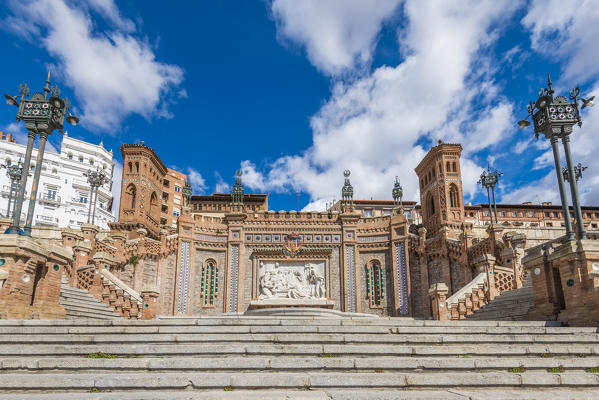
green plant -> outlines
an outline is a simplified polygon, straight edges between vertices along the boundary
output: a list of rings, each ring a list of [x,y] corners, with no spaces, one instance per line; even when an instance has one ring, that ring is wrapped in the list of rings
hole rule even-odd
[[[129,263],[133,265],[134,266],[136,266],[137,265],[139,260],[138,261],[138,256],[136,255],[132,255],[129,260]]]
[[[87,355],[87,358],[100,359],[111,359],[118,358],[118,355],[111,354],[107,354],[102,352],[97,352],[99,353],[91,353]]]
[[[557,367],[549,368],[548,367],[547,372],[552,373],[562,373],[564,372],[564,368],[561,366]]]
[[[513,373],[521,373],[525,372],[525,369],[521,366],[522,367],[510,368],[509,367],[508,372]]]
[[[586,369],[586,372],[589,373],[599,373],[599,368],[595,367],[590,368]]]
[[[581,353],[577,356],[581,358],[585,358],[587,356],[583,353]]]
[[[98,388],[94,387],[93,386],[90,390],[90,393],[97,393],[101,391]]]
[[[333,354],[320,354],[319,357],[324,358],[330,358],[339,357],[339,355]]]
[[[225,388],[224,386],[224,391],[231,391],[234,389],[230,386],[226,386]]]
[[[549,356],[545,353],[543,353],[539,356],[542,358],[546,358]]]

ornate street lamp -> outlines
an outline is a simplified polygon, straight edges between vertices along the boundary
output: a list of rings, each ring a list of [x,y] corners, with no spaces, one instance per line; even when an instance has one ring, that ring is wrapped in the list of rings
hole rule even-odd
[[[14,208],[16,196],[17,193],[22,172],[22,163],[20,159],[17,164],[13,165],[2,165],[3,168],[7,168],[6,174],[10,181],[9,195],[8,200],[7,212],[6,217],[9,218],[12,216],[11,208]]]
[[[560,159],[559,150],[557,145],[558,139],[562,140],[566,159],[568,175],[569,177],[576,176],[571,154],[569,136],[572,132],[574,124],[581,127],[582,123],[578,107],[578,102],[580,94],[580,90],[577,86],[569,92],[569,101],[563,96],[553,96],[554,92],[549,74],[548,75],[548,87],[540,89],[536,103],[530,102],[527,107],[528,115],[525,119],[518,122],[521,130],[531,125],[527,118],[531,116],[534,124],[535,137],[538,138],[541,132],[550,141],[552,146],[557,177],[566,228],[566,237],[568,241],[575,239],[572,229]],[[578,239],[587,239],[580,205],[576,179],[569,179],[575,217],[578,222]],[[580,97],[582,104],[581,109],[594,106],[594,96],[587,99]]]
[[[496,170],[491,171],[489,164],[487,171],[483,171],[480,177],[480,180],[476,183],[480,184],[487,189],[488,196],[491,225],[493,224],[493,214],[495,217],[495,223],[498,224],[498,220],[497,213],[495,196],[494,189],[498,182],[499,178],[504,175]],[[491,201],[491,192],[492,194],[492,204]]]
[[[89,206],[88,219],[87,223],[94,224],[97,199],[98,195],[98,188],[103,185],[106,181],[106,175],[101,170],[93,171],[90,170],[86,173],[88,182],[90,185],[90,193]],[[92,202],[93,204],[93,214],[92,211]]]
[[[57,86],[50,87],[50,72],[48,76],[42,93],[36,92],[29,99],[29,87],[25,84],[20,84],[20,100],[5,93],[6,104],[18,106],[17,121],[23,120],[28,131],[28,141],[21,175],[19,191],[16,199],[12,224],[5,233],[18,233],[30,236],[39,180],[47,138],[56,128],[62,134],[65,117],[67,121],[73,125],[77,124],[79,120],[69,112],[70,106],[69,100],[60,98],[60,91]],[[30,166],[31,156],[35,139],[39,133],[40,140],[26,221],[23,231],[19,230],[21,210],[24,200],[28,174]]]
[[[574,166],[574,170],[576,183],[582,176],[582,172],[586,170],[589,167],[584,166],[583,167],[581,163],[578,163],[578,165]],[[569,177],[569,175],[567,167],[562,167],[562,172],[564,180],[570,182]]]
[[[400,209],[402,205],[403,189],[397,176],[396,175],[395,183],[392,192],[392,196],[394,201],[394,205],[400,207]]]

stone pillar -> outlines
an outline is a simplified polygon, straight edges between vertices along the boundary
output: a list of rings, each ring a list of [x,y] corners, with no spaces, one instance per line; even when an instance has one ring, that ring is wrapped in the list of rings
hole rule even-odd
[[[146,320],[155,319],[157,314],[158,304],[158,298],[160,293],[157,287],[153,286],[145,286],[141,292],[141,296],[143,299],[143,309],[141,319]]]
[[[62,270],[72,257],[69,251],[48,240],[35,240],[27,236],[13,235],[0,235],[0,259],[3,263],[2,268],[4,281],[0,291],[0,318],[7,319],[19,319],[42,318],[49,319],[65,317],[65,310],[59,303],[59,298]]]
[[[361,299],[360,292],[360,269],[359,255],[356,236],[357,234],[357,224],[361,215],[350,210],[339,215],[342,227],[342,254],[340,258],[340,268],[341,280],[343,283],[343,289],[341,293],[345,293],[345,298],[341,297],[341,303],[342,311],[349,312],[361,312],[361,307],[359,299]]]
[[[437,283],[430,286],[429,291],[429,295],[431,299],[432,307],[432,312],[434,320],[450,320],[448,313],[446,301],[446,297],[449,291],[447,285],[444,283]]]
[[[484,254],[473,261],[477,272],[477,274],[484,271],[486,273],[488,286],[488,291],[487,295],[489,301],[493,300],[499,293],[495,285],[494,267],[496,262],[496,258],[489,254]]]
[[[531,250],[522,260],[523,266],[531,276],[532,282],[534,302],[533,306],[529,309],[528,316],[529,320],[556,320],[557,312],[562,308],[557,298],[554,282],[554,275],[552,263],[548,259],[554,250],[550,243],[542,248],[536,248]]]

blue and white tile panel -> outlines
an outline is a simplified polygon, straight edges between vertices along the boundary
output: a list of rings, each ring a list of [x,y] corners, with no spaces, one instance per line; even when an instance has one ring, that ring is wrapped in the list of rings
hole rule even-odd
[[[348,312],[356,312],[356,302],[355,289],[356,285],[355,272],[355,257],[354,246],[346,246],[347,271],[347,275],[348,289],[347,293],[348,297]]]
[[[399,307],[400,315],[408,315],[408,299],[407,276],[407,270],[405,252],[405,246],[404,242],[396,242],[395,245],[397,272],[398,287],[399,291]]]
[[[186,313],[187,307],[187,297],[189,282],[189,268],[190,246],[189,242],[182,241],[181,246],[180,263],[179,274],[179,283],[178,300],[178,304],[177,309],[179,313]]]
[[[231,248],[231,276],[230,283],[230,312],[237,312],[238,294],[238,285],[239,263],[239,246],[234,244]]]

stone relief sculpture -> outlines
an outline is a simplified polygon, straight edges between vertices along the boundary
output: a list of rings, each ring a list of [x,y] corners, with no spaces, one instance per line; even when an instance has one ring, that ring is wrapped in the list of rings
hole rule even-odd
[[[287,298],[292,299],[320,299],[325,298],[326,294],[325,289],[325,281],[324,277],[314,270],[319,267],[317,265],[308,263],[303,266],[286,266],[280,267],[279,263],[275,263],[273,271],[265,270],[259,281],[260,291],[259,299]],[[264,263],[261,263],[261,269],[264,269]]]

